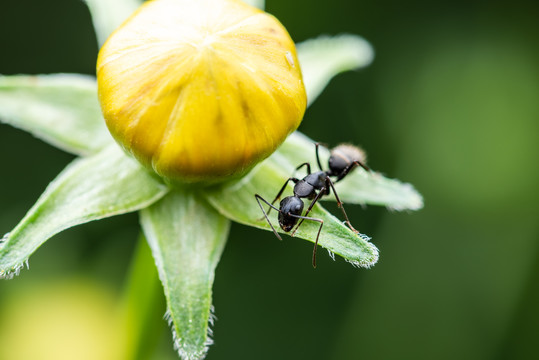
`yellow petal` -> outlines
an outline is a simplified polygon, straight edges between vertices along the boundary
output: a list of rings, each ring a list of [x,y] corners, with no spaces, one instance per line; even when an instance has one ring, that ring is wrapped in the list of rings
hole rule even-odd
[[[299,126],[306,107],[306,96],[294,44],[284,27],[272,16],[236,0],[155,0],[146,3],[112,34],[100,51],[97,66],[99,97],[108,128],[119,144],[146,166],[167,179],[184,182],[214,182],[244,174],[256,164],[268,156]]]

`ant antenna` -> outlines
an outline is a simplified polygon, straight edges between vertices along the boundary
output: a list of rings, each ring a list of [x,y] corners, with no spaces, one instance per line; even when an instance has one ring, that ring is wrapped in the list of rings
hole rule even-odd
[[[277,238],[282,241],[282,237],[276,231],[268,217],[268,216],[261,203],[260,204],[260,200],[261,200],[270,206],[270,210],[272,208],[278,211],[281,211],[273,205],[269,203],[259,195],[257,194],[255,194],[255,198],[256,198],[259,205],[267,221],[274,233]]]

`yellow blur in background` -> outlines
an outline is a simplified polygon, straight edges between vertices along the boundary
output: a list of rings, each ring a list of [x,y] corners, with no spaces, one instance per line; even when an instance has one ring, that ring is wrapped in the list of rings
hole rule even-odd
[[[333,145],[343,142],[359,143],[367,152],[372,169],[413,184],[424,196],[425,208],[415,213],[393,213],[371,205],[365,209],[346,205],[346,211],[354,227],[369,235],[380,250],[380,262],[370,270],[357,270],[339,259],[334,262],[320,251],[316,271],[304,259],[311,248],[303,241],[288,237],[278,242],[272,233],[234,225],[226,248],[217,270],[213,294],[217,320],[214,327],[215,340],[207,359],[264,360],[386,360],[390,359],[443,360],[536,360],[539,331],[539,173],[537,158],[539,154],[539,3],[531,1],[453,1],[449,2],[397,1],[349,1],[267,0],[267,10],[279,18],[297,43],[323,33],[334,34],[345,32],[360,34],[372,43],[377,56],[368,68],[336,77],[309,108],[299,129],[313,139]],[[0,351],[28,350],[29,339],[14,340],[6,329],[25,325],[33,333],[27,316],[37,305],[13,294],[11,283],[38,277],[40,272],[82,272],[87,276],[121,290],[124,272],[137,237],[138,217],[124,216],[72,229],[49,240],[30,260],[31,269],[8,283],[0,283]],[[3,10],[0,31],[7,56],[0,58],[0,73],[80,72],[94,74],[98,50],[87,10],[81,2],[57,0],[48,2],[10,2]],[[0,125],[0,153],[17,155],[2,157],[0,184],[0,229],[10,230],[71,157],[9,126]],[[105,345],[92,348],[102,358],[105,347],[115,354],[107,336],[115,336],[105,324],[95,338]],[[163,331],[164,351],[153,359],[176,359],[168,329]],[[67,334],[81,324],[68,323],[59,330]],[[106,305],[94,318],[100,319],[113,311]],[[34,342],[49,336],[46,330],[39,330]],[[339,210],[327,203],[327,208],[337,214]],[[61,347],[64,339],[50,339]],[[67,296],[65,308],[70,308],[71,298]],[[43,360],[40,356],[23,360]]]
[[[40,283],[28,283],[14,291],[7,292],[1,301],[0,316],[0,359],[11,360],[121,360],[121,334],[118,330],[119,316],[116,300],[113,291],[90,279],[81,277],[61,278]]]

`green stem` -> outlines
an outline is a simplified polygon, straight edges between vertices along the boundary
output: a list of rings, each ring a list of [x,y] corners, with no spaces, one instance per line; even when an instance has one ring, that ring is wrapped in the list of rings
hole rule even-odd
[[[123,298],[121,302],[121,321],[124,338],[124,345],[123,360],[141,360],[150,359],[165,327],[163,317],[166,307],[162,288],[151,252],[144,235],[140,234],[126,281]]]

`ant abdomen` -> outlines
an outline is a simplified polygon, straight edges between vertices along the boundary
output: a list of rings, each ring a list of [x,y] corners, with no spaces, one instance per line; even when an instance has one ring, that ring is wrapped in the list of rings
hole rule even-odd
[[[331,154],[328,162],[329,168],[332,175],[337,176],[341,175],[350,165],[357,162],[358,163],[366,166],[366,154],[361,148],[348,144],[342,144],[337,146],[331,150]]]
[[[361,149],[351,145],[341,144],[331,151],[328,170],[323,170],[319,155],[319,143],[316,143],[316,158],[320,171],[311,172],[311,164],[307,162],[297,166],[296,171],[306,166],[307,174],[303,179],[292,177],[287,180],[271,203],[266,200],[259,195],[254,194],[266,220],[277,238],[282,240],[281,236],[276,231],[268,217],[269,212],[273,209],[278,211],[278,217],[279,225],[284,232],[290,232],[294,227],[291,236],[299,229],[304,220],[314,221],[320,224],[313,247],[313,267],[316,267],[316,250],[324,221],[321,219],[308,216],[316,203],[324,196],[329,195],[332,190],[339,206],[344,216],[346,223],[353,232],[359,233],[351,224],[333,184],[341,180],[358,165],[368,171],[371,171],[364,163],[366,158],[365,153]],[[281,196],[290,181],[294,183],[293,195],[285,197],[280,203],[278,209],[274,204]],[[303,199],[309,199],[311,202],[303,215],[304,204]],[[267,213],[264,209],[261,201],[270,206]],[[337,177],[333,181],[331,177]]]

